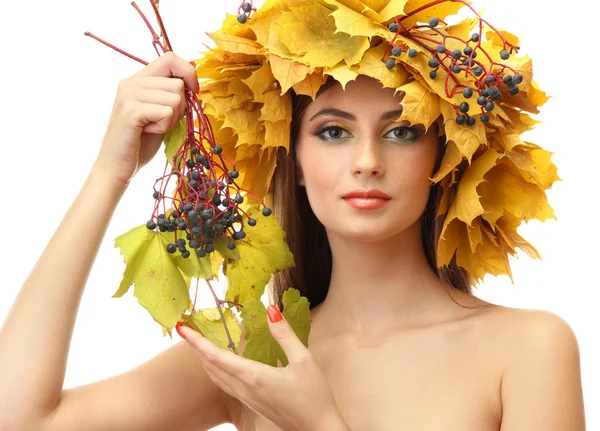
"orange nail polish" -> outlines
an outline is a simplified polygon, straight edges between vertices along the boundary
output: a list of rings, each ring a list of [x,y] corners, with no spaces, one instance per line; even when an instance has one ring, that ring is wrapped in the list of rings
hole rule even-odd
[[[182,325],[183,326],[181,322],[177,322],[176,327],[176,329],[178,333],[184,340],[186,339],[185,335],[181,329]]]
[[[283,317],[278,309],[275,305],[270,305],[267,309],[267,313],[270,321],[271,321],[271,323],[279,322]]]

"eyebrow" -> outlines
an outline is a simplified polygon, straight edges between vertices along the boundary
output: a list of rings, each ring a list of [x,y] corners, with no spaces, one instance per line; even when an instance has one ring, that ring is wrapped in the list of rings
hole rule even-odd
[[[348,119],[356,122],[356,117],[352,114],[348,112],[339,109],[333,108],[325,108],[320,111],[311,117],[309,121],[311,121],[320,116],[325,116],[329,115]],[[398,108],[397,110],[389,111],[383,114],[380,118],[380,120],[387,120],[397,118],[400,116],[403,110]]]

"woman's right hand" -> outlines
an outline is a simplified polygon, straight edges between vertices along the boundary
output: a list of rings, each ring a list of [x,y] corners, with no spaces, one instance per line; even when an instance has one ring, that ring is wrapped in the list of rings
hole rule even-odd
[[[196,93],[198,84],[195,68],[187,61],[171,52],[167,52],[135,74],[120,81],[115,101],[99,154],[94,167],[103,173],[127,185],[136,172],[150,161],[160,147],[166,132],[173,128],[184,115],[186,106],[185,87]]]

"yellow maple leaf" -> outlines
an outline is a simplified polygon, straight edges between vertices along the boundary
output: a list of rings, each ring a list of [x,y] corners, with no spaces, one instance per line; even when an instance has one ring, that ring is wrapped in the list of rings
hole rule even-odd
[[[490,170],[495,166],[500,154],[495,151],[492,147],[479,157],[474,159],[471,164],[465,171],[459,183],[455,197],[450,205],[444,225],[445,226],[456,217],[468,225],[470,225],[475,218],[481,215],[485,212],[480,200],[480,196],[478,193],[478,186],[484,182],[484,176],[489,175]]]
[[[270,54],[269,57],[269,61],[271,65],[272,73],[279,83],[281,87],[281,93],[282,95],[295,84],[305,79],[308,74],[312,72],[310,68],[303,64],[297,61]]]
[[[327,69],[327,74],[333,76],[335,80],[339,82],[344,90],[348,82],[353,81],[358,77],[358,73],[359,69],[357,66],[348,66],[344,63],[340,63],[335,66],[331,68]]]
[[[448,16],[456,14],[466,5],[460,2],[447,1],[425,9],[407,18],[402,19],[402,24],[413,27],[418,23],[427,23],[431,17],[436,17],[444,21]],[[408,0],[404,8],[404,14],[407,15],[431,2],[431,0]]]
[[[389,70],[381,59],[386,48],[384,43],[373,48],[368,49],[360,62],[358,73],[360,74],[369,76],[378,80],[384,87],[397,88],[408,82],[410,75],[404,68],[398,67]]]
[[[403,111],[398,121],[407,120],[411,125],[422,124],[427,131],[433,122],[434,123],[441,113],[439,101],[439,97],[427,90],[417,81],[413,81],[397,88],[395,92],[401,92],[405,94],[402,100]]]
[[[339,32],[343,32],[351,36],[365,36],[370,37],[379,36],[385,38],[389,37],[389,31],[381,25],[375,22],[369,17],[364,15],[360,12],[354,10],[335,0],[322,0],[329,4],[336,7],[336,10],[330,14],[335,19],[336,30],[334,34]]]
[[[463,156],[470,162],[472,157],[481,145],[487,144],[487,139],[485,127],[481,121],[477,121],[474,126],[469,126],[465,124],[461,125],[456,122],[456,113],[450,104],[440,100],[441,111],[444,119],[444,125],[447,141],[451,141],[455,143]]]
[[[498,166],[490,171],[485,178],[489,181],[480,185],[481,202],[486,211],[492,211],[503,214],[509,214],[527,221],[534,219],[541,221],[549,219],[556,219],[554,212],[548,203],[546,194],[542,188],[524,179],[519,170],[509,159],[503,158],[498,162]]]

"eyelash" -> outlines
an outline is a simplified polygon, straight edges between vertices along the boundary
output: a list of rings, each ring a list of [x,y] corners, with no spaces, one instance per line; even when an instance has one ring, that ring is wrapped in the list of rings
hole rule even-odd
[[[345,138],[330,138],[328,139],[322,136],[325,132],[336,129],[340,129],[347,132],[347,130],[340,126],[334,125],[330,125],[332,126],[327,126],[320,129],[316,132],[312,134],[325,142],[330,142],[338,140]],[[418,131],[416,127],[409,127],[399,126],[388,131],[386,135],[391,132],[395,130],[401,129],[406,130],[414,135],[410,138],[394,138],[406,142],[410,142],[414,141],[420,137],[420,133]]]

